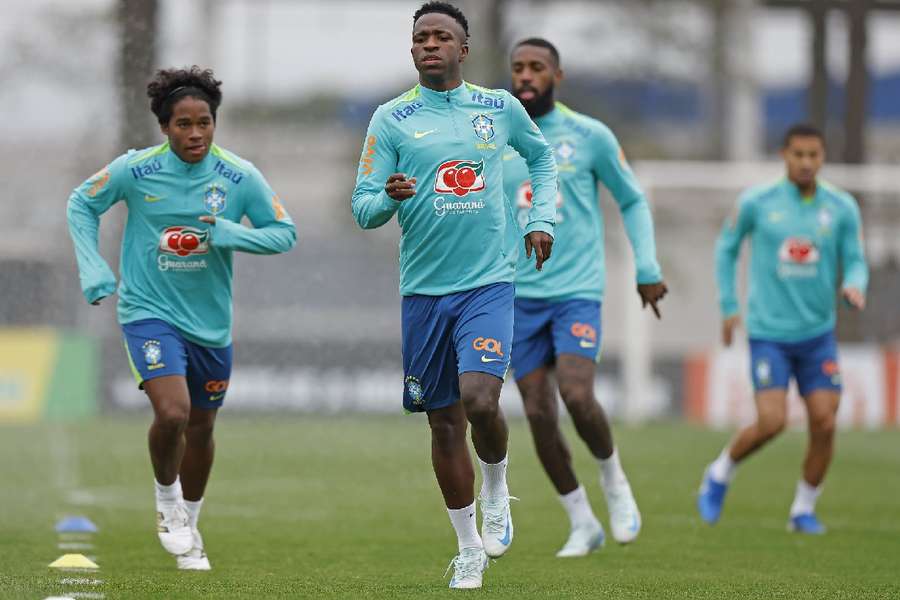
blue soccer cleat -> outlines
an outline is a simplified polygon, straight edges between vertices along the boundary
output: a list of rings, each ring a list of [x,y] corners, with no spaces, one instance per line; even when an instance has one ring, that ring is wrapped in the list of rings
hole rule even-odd
[[[728,488],[728,484],[715,481],[709,473],[708,467],[704,474],[702,483],[697,498],[697,508],[702,519],[709,524],[714,524],[718,521],[720,517],[725,496]]]
[[[792,532],[802,533],[812,535],[822,535],[826,532],[826,528],[818,519],[814,513],[807,513],[796,515],[791,517],[788,523],[788,530]]]

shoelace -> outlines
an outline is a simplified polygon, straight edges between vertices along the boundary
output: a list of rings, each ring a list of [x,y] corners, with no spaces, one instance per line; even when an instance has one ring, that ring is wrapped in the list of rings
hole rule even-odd
[[[453,579],[465,579],[475,575],[477,570],[480,566],[483,559],[480,553],[478,554],[472,553],[472,558],[464,560],[462,552],[452,558],[446,569],[443,577],[446,578],[451,568],[455,569]],[[487,569],[489,565],[489,561],[487,561],[484,568]]]
[[[163,516],[159,520],[159,524],[167,527],[169,531],[175,528],[186,527],[189,521],[189,517],[185,509],[178,505],[169,510],[158,511]]]
[[[519,501],[519,498],[512,496],[507,496],[494,499],[479,498],[483,504],[483,521],[485,529],[492,533],[504,533],[507,524],[505,507],[508,511],[508,505],[511,500]]]

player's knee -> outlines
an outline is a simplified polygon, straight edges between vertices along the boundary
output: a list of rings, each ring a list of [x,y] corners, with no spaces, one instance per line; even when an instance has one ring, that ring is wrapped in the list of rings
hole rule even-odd
[[[786,420],[785,415],[778,413],[771,413],[767,414],[760,414],[757,425],[760,435],[765,441],[775,437],[783,431],[786,425]]]
[[[168,432],[181,432],[188,426],[190,411],[190,406],[183,406],[176,402],[161,402],[156,410],[155,415],[155,424],[160,428]]]
[[[594,398],[593,391],[589,386],[579,383],[574,384],[560,384],[560,393],[568,411],[574,415],[582,414],[592,410],[596,402]]]
[[[214,424],[211,422],[203,422],[201,423],[189,423],[186,430],[186,440],[188,445],[195,447],[205,447],[212,443],[213,438]]]
[[[454,446],[460,443],[465,443],[465,422],[461,424],[449,419],[431,419],[429,423],[433,442],[439,447],[446,448]]]
[[[473,424],[489,423],[494,421],[497,417],[499,410],[499,402],[489,390],[482,389],[478,390],[469,390],[463,393],[462,398],[468,419]]]
[[[525,414],[532,428],[538,428],[555,427],[557,423],[557,414],[553,407],[549,402],[531,401],[527,401],[524,408]]]
[[[828,411],[824,411],[810,416],[810,430],[814,435],[823,436],[831,436],[834,434],[836,427],[836,415],[832,412]]]

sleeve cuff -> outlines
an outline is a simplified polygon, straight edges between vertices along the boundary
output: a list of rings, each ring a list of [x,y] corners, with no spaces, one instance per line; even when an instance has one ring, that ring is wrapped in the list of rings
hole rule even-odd
[[[552,223],[544,221],[535,221],[527,224],[524,235],[528,236],[527,235],[533,232],[538,231],[546,233],[552,237],[554,237],[554,227]]]
[[[661,270],[657,264],[651,267],[637,269],[637,283],[641,285],[660,283],[663,279],[661,272]]]
[[[740,310],[739,305],[735,302],[724,302],[720,304],[720,310],[723,318],[728,318],[735,315],[739,314]]]
[[[240,229],[244,229],[244,226],[224,218],[217,218],[215,224],[209,227],[211,244],[215,246],[227,247],[232,246]]]

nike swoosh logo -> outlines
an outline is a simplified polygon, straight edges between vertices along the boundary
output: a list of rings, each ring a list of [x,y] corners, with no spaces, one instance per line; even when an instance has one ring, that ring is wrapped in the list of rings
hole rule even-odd
[[[583,340],[580,340],[579,343],[580,347],[585,348],[594,348],[596,347],[596,343],[591,342]]]
[[[507,523],[504,537],[498,541],[503,545],[507,547],[510,543],[511,539],[511,529],[509,519]]]
[[[150,195],[145,195],[144,197],[144,201],[150,203],[156,202],[161,200],[164,198]]]
[[[414,137],[415,139],[419,139],[437,131],[436,129],[431,129],[433,130],[423,131],[425,132],[415,131],[414,133]]]
[[[497,362],[499,362],[503,359],[495,358],[489,358],[484,355],[481,356],[481,361],[484,363]]]
[[[631,532],[636,533],[639,529],[639,524],[638,519],[636,515],[633,515],[633,519],[632,523],[630,527]]]

